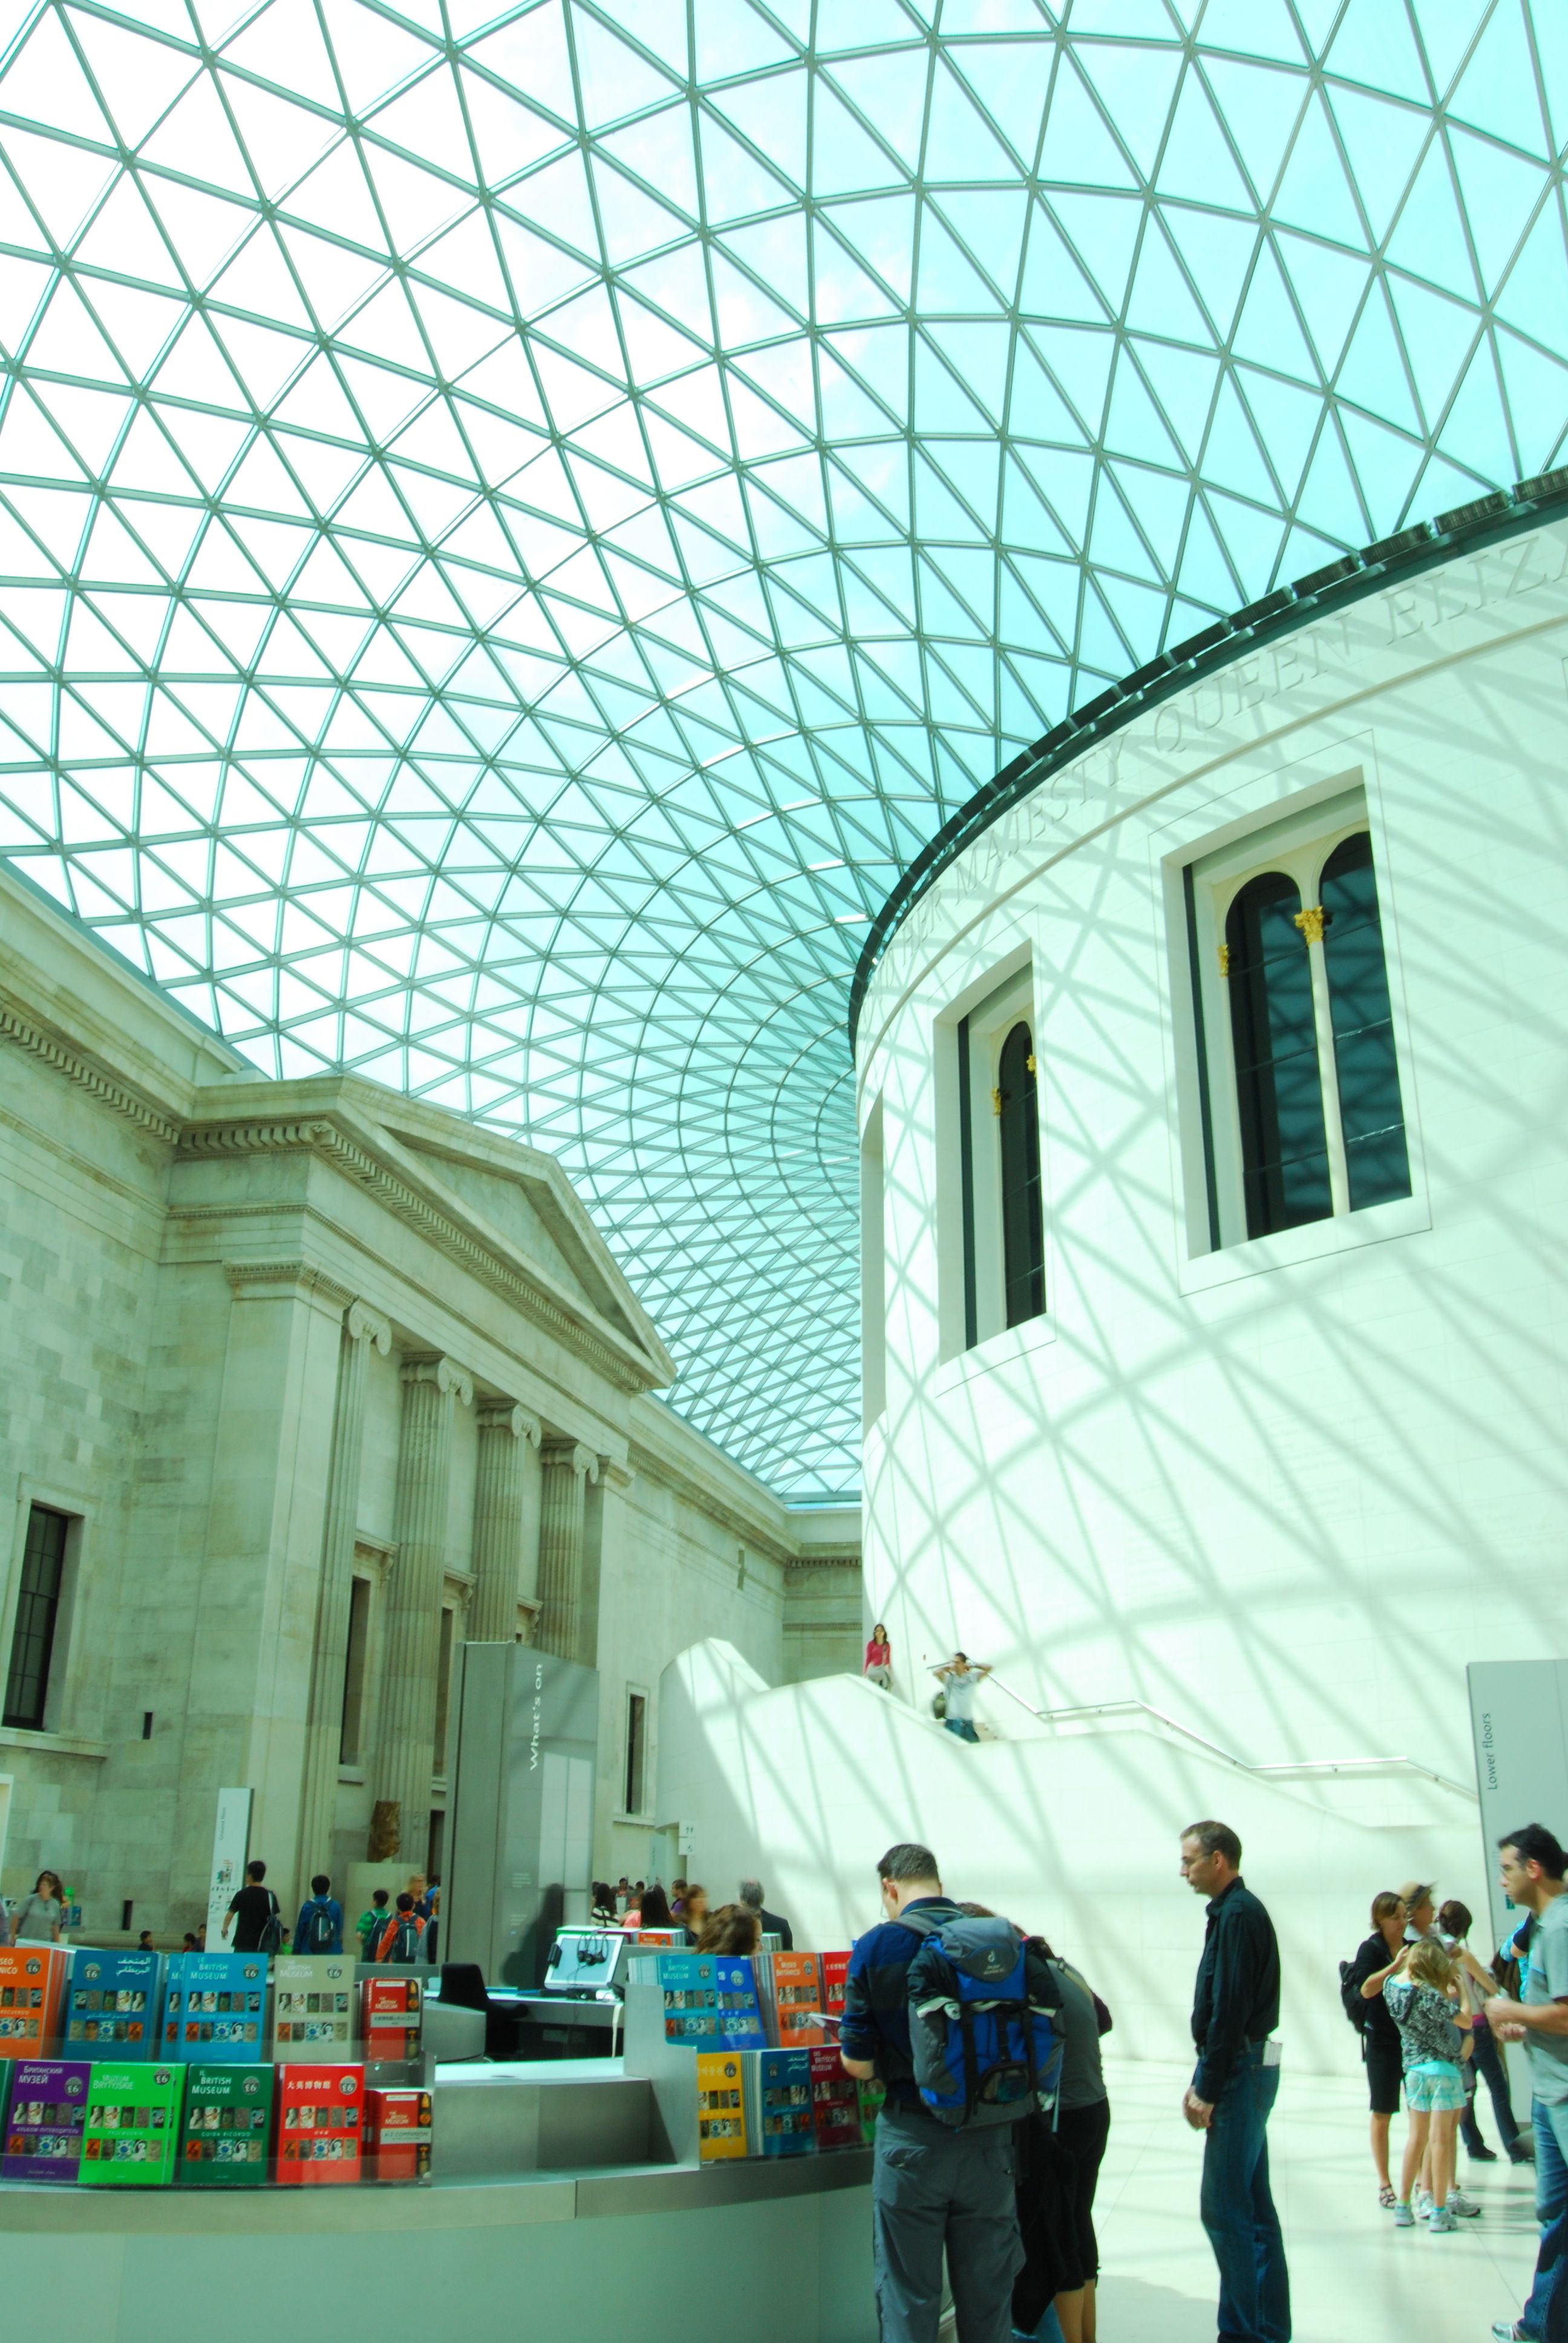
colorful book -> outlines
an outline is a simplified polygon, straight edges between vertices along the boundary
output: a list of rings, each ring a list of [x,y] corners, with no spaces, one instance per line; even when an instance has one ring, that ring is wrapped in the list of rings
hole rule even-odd
[[[418,2087],[367,2087],[366,2092],[364,2153],[370,2179],[378,2183],[421,2181],[428,2177],[432,2145],[432,2100],[430,2093]]]
[[[272,2065],[248,2062],[238,2064],[193,2064],[187,2066],[178,2175],[183,2185],[261,2184],[267,2178],[269,2137],[276,2072]]]
[[[719,2047],[729,2049],[759,2049],[767,2046],[762,2023],[752,1961],[748,1957],[717,1956],[714,1961],[719,2026]]]
[[[353,2184],[363,2177],[362,2166],[365,2079],[362,2066],[288,2064],[278,2066],[276,2179],[286,2185]]]
[[[94,2063],[91,2068],[79,2179],[83,2185],[146,2187],[168,2184],[174,2177],[178,2159],[179,2122],[186,2071],[184,2065],[150,2062]]]
[[[822,1978],[822,2008],[829,2016],[842,2016],[845,2004],[845,1986],[851,1956],[848,1951],[823,1952],[818,1956]]]
[[[2,2071],[10,2077],[10,2101],[5,2118],[0,2177],[6,2180],[74,2184],[78,2177],[91,2068],[88,2061],[17,2060]]]
[[[74,2056],[106,2056],[123,2061],[156,2056],[164,1962],[161,1954],[82,1947],[73,1952],[65,1996],[64,2044]]]
[[[363,2056],[366,2062],[409,2060],[418,2056],[422,2021],[422,1987],[419,1980],[403,1971],[365,1979],[360,1986]]]
[[[767,2036],[771,2046],[782,2048],[798,2048],[825,2044],[829,2036],[823,2019],[821,1977],[818,1956],[809,1952],[778,1952],[755,1956],[753,1963]]]
[[[748,2124],[753,2152],[766,2158],[789,2157],[815,2152],[816,2141],[812,2108],[810,2055],[809,2048],[765,2048],[747,2057],[746,2070],[749,2090]]]
[[[861,2147],[863,2139],[857,2080],[845,2073],[837,2046],[828,2046],[809,2049],[813,2122],[819,2152]]]
[[[886,2098],[886,2086],[879,2079],[874,2077],[858,2081],[858,2094],[862,2141],[864,2145],[874,2142],[877,2120]]]
[[[0,2058],[39,2059],[57,2043],[60,2028],[60,2007],[70,1956],[68,1952],[54,1947],[26,1945],[0,1947]]]
[[[699,2161],[706,2162],[744,2157],[749,2154],[742,2059],[739,2055],[699,2051],[696,2059]]]
[[[309,2061],[340,2064],[351,2057],[357,2038],[355,1964],[344,1955],[280,1956],[271,1964],[274,1996],[272,2032],[273,2056],[279,2064]]]
[[[716,1964],[712,1956],[662,1953],[634,1953],[628,1958],[628,1977],[632,1983],[656,1985],[661,1992],[666,2041],[686,2043],[703,2050],[718,2046],[719,2026]]]
[[[160,2036],[163,2056],[187,2062],[239,2062],[263,2059],[268,1961],[266,1954],[197,1954],[174,1956],[169,1958]]]

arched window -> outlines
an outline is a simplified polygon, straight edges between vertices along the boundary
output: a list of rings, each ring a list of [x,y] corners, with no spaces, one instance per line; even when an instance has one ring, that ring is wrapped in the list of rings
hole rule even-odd
[[[1350,1207],[1352,1211],[1411,1194],[1411,1180],[1371,839],[1362,831],[1342,841],[1324,867],[1321,886],[1324,959],[1329,990]]]
[[[1232,900],[1226,921],[1227,970],[1237,1084],[1242,1173],[1248,1236],[1256,1237],[1332,1215],[1332,1204],[1309,956],[1298,920],[1302,907],[1297,885],[1282,872],[1269,872],[1251,880]]]
[[[1045,1310],[1042,1205],[1035,1059],[1030,1026],[1020,1021],[1009,1031],[1000,1053],[997,1102],[1000,1120],[1004,1289],[1007,1327],[1040,1316]]]

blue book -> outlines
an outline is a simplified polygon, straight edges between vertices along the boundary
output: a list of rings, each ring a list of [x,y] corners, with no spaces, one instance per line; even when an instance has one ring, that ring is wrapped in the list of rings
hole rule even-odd
[[[816,2146],[809,2048],[762,2050],[756,2055],[756,2102],[754,2151],[765,2157],[783,2157],[814,2153]]]
[[[197,1954],[169,1956],[161,2033],[162,2056],[175,2062],[220,2064],[263,2060],[265,2046],[268,1961],[265,1954]]]
[[[157,1952],[105,1950],[88,1946],[74,1948],[65,1997],[63,2034],[69,2057],[109,2056],[119,2062],[148,2058],[157,2048],[164,1959]]]
[[[752,1962],[749,1957],[714,1956],[712,1960],[717,2003],[718,2039],[711,2046],[728,2050],[763,2049],[767,2045]]]
[[[636,1973],[642,1981],[658,1984],[663,1996],[665,2039],[705,2050],[719,2048],[716,1963],[712,1956],[660,1953],[639,1956],[636,1962]]]

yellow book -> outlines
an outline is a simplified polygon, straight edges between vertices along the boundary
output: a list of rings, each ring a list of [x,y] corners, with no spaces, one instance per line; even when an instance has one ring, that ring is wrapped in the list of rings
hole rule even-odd
[[[699,2052],[696,2056],[699,2153],[701,2162],[746,2157],[748,2151],[741,2056],[731,2052]]]

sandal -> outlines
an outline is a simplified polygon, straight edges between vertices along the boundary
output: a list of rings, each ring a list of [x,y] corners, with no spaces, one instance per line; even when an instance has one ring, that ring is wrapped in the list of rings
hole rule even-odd
[[[1378,2201],[1381,2207],[1384,2209],[1393,2208],[1397,2201],[1396,2193],[1392,2186],[1385,2184],[1380,2187]]]

